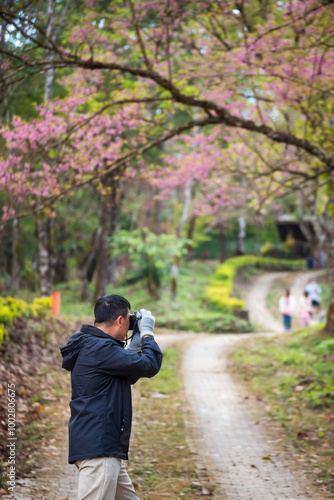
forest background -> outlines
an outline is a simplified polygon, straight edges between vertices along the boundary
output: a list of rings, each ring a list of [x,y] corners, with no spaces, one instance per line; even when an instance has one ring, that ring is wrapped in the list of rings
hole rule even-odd
[[[121,2],[50,0],[40,2],[4,0],[0,9],[1,27],[0,50],[1,117],[0,172],[2,219],[1,286],[4,293],[19,294],[24,288],[48,296],[57,283],[70,283],[80,294],[81,300],[93,301],[121,279],[122,283],[147,283],[148,293],[157,299],[164,276],[170,278],[172,297],[176,298],[178,272],[183,258],[217,258],[222,261],[228,256],[252,253],[291,258],[306,257],[316,250],[326,253],[330,288],[334,282],[333,167],[333,48],[334,11],[332,2],[324,0],[163,1],[147,0]],[[292,239],[280,246],[275,224],[278,216],[287,213],[297,220],[308,242],[302,248]],[[333,329],[334,302],[332,298],[327,317],[327,331]]]

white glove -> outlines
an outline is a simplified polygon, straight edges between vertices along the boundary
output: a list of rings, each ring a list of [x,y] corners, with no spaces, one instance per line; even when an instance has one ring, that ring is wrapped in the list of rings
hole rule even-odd
[[[136,330],[134,331],[131,339],[129,344],[127,348],[127,350],[134,352],[140,352],[141,350],[141,337],[140,333],[138,329],[134,329]]]
[[[142,318],[138,321],[138,325],[140,332],[140,338],[142,339],[144,335],[149,335],[153,337],[154,337],[153,330],[155,322],[155,318],[151,313],[151,311],[143,309],[141,309],[140,312],[142,316]]]

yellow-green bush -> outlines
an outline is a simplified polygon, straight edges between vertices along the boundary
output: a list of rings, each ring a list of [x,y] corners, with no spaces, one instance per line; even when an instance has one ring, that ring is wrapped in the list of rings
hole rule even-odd
[[[6,329],[4,325],[2,324],[0,324],[0,345],[2,344],[4,340],[8,337],[8,334]]]
[[[31,317],[36,318],[44,316],[51,310],[51,298],[47,297],[35,298],[32,304],[29,304],[21,299],[17,299],[9,296],[5,298],[0,296],[0,346],[7,335],[6,325],[12,325],[17,318],[27,318]]]
[[[37,317],[44,316],[48,313],[50,312],[51,306],[51,297],[41,297],[39,298],[35,298],[31,306],[31,315],[36,318]]]
[[[268,241],[266,241],[264,245],[260,248],[260,252],[262,255],[268,253],[272,248],[272,243]]]
[[[233,289],[233,280],[238,270],[243,267],[253,267],[262,268],[268,270],[287,270],[298,271],[305,270],[305,260],[299,260],[278,259],[267,257],[261,257],[253,255],[244,255],[246,256],[233,257],[229,259],[222,264],[218,266],[210,285],[207,290],[207,296],[210,302],[218,306],[223,310],[230,310],[244,308],[246,303],[244,301],[230,296]]]

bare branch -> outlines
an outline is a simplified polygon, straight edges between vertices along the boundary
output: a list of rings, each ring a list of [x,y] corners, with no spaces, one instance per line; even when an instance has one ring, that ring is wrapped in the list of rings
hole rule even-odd
[[[137,41],[141,49],[147,68],[150,70],[152,69],[152,65],[147,55],[145,46],[141,35],[139,26],[137,22],[132,0],[129,0],[130,10],[131,10],[132,22],[135,28],[136,33],[137,37]]]

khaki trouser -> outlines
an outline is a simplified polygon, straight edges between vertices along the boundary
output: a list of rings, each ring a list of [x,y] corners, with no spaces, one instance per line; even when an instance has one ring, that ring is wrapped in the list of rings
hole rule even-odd
[[[134,489],[123,462],[121,459],[110,457],[102,457],[76,461],[76,465],[79,471],[78,500],[140,500]]]

